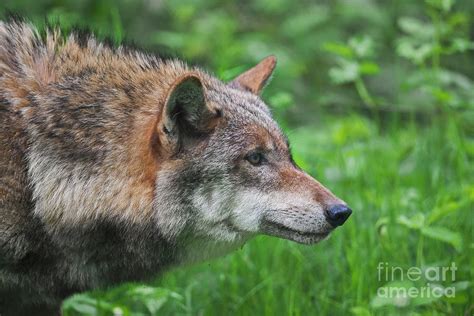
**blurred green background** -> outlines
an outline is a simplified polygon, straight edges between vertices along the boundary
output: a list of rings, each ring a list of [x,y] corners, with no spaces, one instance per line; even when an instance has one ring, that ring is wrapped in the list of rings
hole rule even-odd
[[[73,296],[62,305],[64,315],[450,315],[473,315],[474,244],[473,239],[474,183],[474,0],[378,0],[292,1],[288,0],[221,1],[213,0],[182,1],[2,0],[0,12],[4,17],[9,10],[23,15],[41,28],[46,23],[59,23],[67,31],[78,25],[90,28],[101,38],[109,37],[116,43],[131,42],[152,52],[180,57],[208,69],[225,81],[272,53],[278,57],[278,67],[263,96],[291,139],[296,162],[350,204],[355,212],[348,222],[328,240],[311,247],[269,237],[258,237],[236,252],[223,258],[190,267],[176,268],[148,285],[128,284],[112,289]],[[400,274],[392,280],[379,280],[377,267],[381,263],[406,269],[450,266],[453,261],[458,268],[455,279],[430,283],[433,288],[456,288],[456,297],[377,297],[378,288],[389,286],[408,289],[425,287],[429,280],[409,281]]]

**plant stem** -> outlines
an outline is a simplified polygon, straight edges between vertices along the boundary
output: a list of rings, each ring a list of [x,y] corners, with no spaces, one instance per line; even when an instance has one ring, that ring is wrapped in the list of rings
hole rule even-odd
[[[423,250],[424,239],[423,234],[422,236],[420,232],[420,235],[417,250],[417,262],[418,266],[422,266],[424,265],[424,261]]]
[[[375,107],[376,103],[372,96],[370,94],[362,78],[358,77],[355,81],[355,86],[358,93],[360,97],[363,101],[365,103],[370,107]]]

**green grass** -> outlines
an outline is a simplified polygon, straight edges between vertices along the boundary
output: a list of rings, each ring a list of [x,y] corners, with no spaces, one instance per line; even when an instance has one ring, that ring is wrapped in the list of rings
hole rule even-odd
[[[472,314],[472,283],[474,268],[473,220],[474,182],[473,163],[474,143],[464,136],[466,125],[454,115],[436,118],[426,126],[413,122],[401,123],[394,118],[378,126],[357,114],[344,118],[324,117],[312,126],[308,126],[289,131],[297,162],[351,205],[355,212],[348,222],[332,234],[331,238],[315,246],[306,246],[270,237],[258,237],[231,255],[195,266],[178,268],[169,272],[151,286],[126,285],[114,290],[73,297],[64,304],[65,315],[99,314],[108,315],[112,310],[127,315],[142,313],[146,315],[409,315],[455,315]],[[387,282],[378,280],[377,266],[381,262],[387,262],[390,266],[411,267],[448,266],[453,262],[457,264],[456,279],[458,290],[452,299],[373,301],[378,289]],[[427,281],[422,279],[415,287],[422,287]],[[452,281],[440,282],[443,286],[452,286]],[[430,237],[429,230],[441,233]]]

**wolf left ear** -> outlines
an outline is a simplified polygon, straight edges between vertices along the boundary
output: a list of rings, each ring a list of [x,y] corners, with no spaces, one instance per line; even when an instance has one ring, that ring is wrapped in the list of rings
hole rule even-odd
[[[169,141],[176,142],[181,138],[186,137],[194,137],[202,135],[212,129],[216,124],[216,118],[220,116],[220,111],[209,106],[206,101],[204,88],[200,78],[195,74],[190,73],[178,78],[171,86],[167,94],[166,100],[162,112],[159,126],[160,134],[165,134]]]
[[[276,65],[276,57],[272,55],[263,59],[262,61],[252,68],[241,74],[229,83],[230,85],[238,88],[244,90],[251,92],[258,95],[268,81],[271,76]]]

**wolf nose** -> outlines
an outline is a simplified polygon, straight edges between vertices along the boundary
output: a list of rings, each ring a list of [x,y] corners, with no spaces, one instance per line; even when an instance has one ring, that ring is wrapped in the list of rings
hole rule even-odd
[[[346,220],[348,219],[352,212],[352,210],[347,206],[343,204],[337,204],[329,207],[326,211],[326,218],[331,225],[335,227],[343,225]]]

